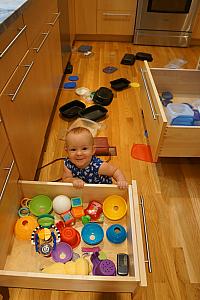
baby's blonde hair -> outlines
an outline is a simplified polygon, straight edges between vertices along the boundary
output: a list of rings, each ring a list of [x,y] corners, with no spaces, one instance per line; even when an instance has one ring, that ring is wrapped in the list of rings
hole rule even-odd
[[[77,127],[73,128],[71,130],[67,131],[65,138],[65,146],[67,146],[67,139],[69,134],[73,134],[77,135],[75,134],[79,135],[77,134],[87,133],[89,137],[91,140],[92,145],[94,144],[94,140],[92,135],[89,129],[88,129],[84,127]]]

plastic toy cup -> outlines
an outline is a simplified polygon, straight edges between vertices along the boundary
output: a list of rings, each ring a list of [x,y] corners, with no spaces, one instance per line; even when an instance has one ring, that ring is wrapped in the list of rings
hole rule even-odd
[[[77,247],[79,244],[81,239],[80,234],[77,230],[71,227],[66,227],[62,230],[61,235],[61,240],[66,243],[68,244],[73,248]]]
[[[118,220],[124,217],[127,211],[127,205],[125,199],[118,195],[111,195],[104,200],[103,205],[103,212],[106,217],[112,220]]]
[[[57,244],[55,249],[52,251],[51,255],[53,259],[55,262],[59,262],[66,263],[68,261],[72,259],[73,255],[72,247],[68,244],[63,242],[61,242]]]
[[[43,214],[48,214],[52,209],[52,201],[48,196],[44,195],[38,195],[34,197],[33,197],[30,202],[29,205],[30,212],[36,216],[39,216]]]

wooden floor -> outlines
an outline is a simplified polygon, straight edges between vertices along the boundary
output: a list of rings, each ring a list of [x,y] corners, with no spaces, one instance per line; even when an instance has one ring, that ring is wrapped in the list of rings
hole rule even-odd
[[[103,121],[99,136],[107,136],[110,144],[117,147],[117,156],[113,157],[111,161],[123,170],[129,182],[133,179],[137,180],[139,192],[144,197],[148,230],[150,251],[153,271],[150,275],[147,268],[148,288],[139,288],[133,299],[161,300],[162,299],[183,300],[187,299],[194,300],[200,299],[200,159],[178,158],[162,158],[157,164],[153,164],[133,159],[130,154],[133,143],[146,143],[140,105],[139,88],[130,88],[115,94],[112,104],[108,106],[108,118]],[[152,54],[154,59],[150,66],[155,67],[163,67],[173,58],[182,58],[189,62],[183,66],[187,68],[195,68],[200,54],[200,47],[181,48],[138,46],[129,43],[107,42],[76,42],[71,60],[74,70],[73,74],[79,76],[78,87],[84,86],[94,91],[101,86],[110,87],[109,81],[123,76],[131,81],[139,82],[139,61],[132,66],[120,65],[121,59],[125,53],[147,52]],[[73,90],[66,90],[62,89],[52,126],[43,162],[45,164],[57,158],[65,156],[63,138],[65,132],[69,123],[60,118],[58,108],[65,103],[74,99],[80,99]],[[65,292],[17,289],[10,289],[11,299],[27,300],[32,299],[47,299],[58,300],[65,299],[74,300],[81,299],[90,300],[109,299],[126,300],[131,299],[131,294],[83,293],[70,293]],[[40,180],[56,180],[62,176],[62,160],[41,170]],[[86,57],[76,50],[82,44],[88,44],[93,46],[94,56]],[[103,68],[111,65],[117,67],[117,71],[112,74],[107,74],[102,71]]]

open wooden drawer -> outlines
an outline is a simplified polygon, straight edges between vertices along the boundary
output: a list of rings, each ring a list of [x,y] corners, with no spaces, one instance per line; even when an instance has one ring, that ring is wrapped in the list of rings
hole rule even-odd
[[[117,253],[124,252],[129,255],[129,276],[120,276],[64,275],[46,274],[41,272],[40,268],[46,265],[49,259],[52,263],[51,258],[46,258],[35,252],[34,247],[29,241],[19,241],[14,236],[10,236],[10,246],[7,252],[7,256],[4,260],[0,260],[1,265],[0,276],[0,286],[46,289],[82,291],[115,292],[133,292],[138,285],[146,286],[146,275],[144,257],[138,201],[137,189],[135,180],[126,190],[119,190],[116,185],[85,185],[84,189],[75,190],[71,184],[30,181],[19,181],[18,185],[21,197],[32,197],[39,194],[45,194],[53,199],[56,195],[64,194],[70,197],[81,197],[86,208],[88,202],[94,199],[102,203],[107,196],[115,194],[122,196],[127,202],[127,215],[122,219],[115,222],[124,225],[127,231],[127,239],[121,244],[111,244],[107,239],[105,233],[105,229],[114,222],[106,219],[103,224],[104,232],[104,237],[103,242],[99,245],[107,255],[107,257],[116,263],[116,257]],[[12,201],[13,211],[18,208],[20,199],[17,197],[16,201]],[[81,240],[81,244],[74,251],[81,254],[81,247],[86,246]],[[74,225],[77,230],[81,231],[82,225],[80,221]],[[6,221],[13,223],[13,219],[9,218]],[[6,232],[0,232],[6,236]]]
[[[200,157],[200,141],[199,137],[200,131],[200,126],[173,126],[168,124],[164,107],[161,102],[159,96],[165,91],[170,91],[173,95],[173,103],[191,103],[195,100],[200,99],[200,71],[193,69],[176,69],[154,68],[149,68],[148,62],[144,61],[144,64],[141,70],[143,84],[141,90],[141,102],[144,115],[145,123],[151,148],[152,154],[154,161],[157,161],[158,157]]]

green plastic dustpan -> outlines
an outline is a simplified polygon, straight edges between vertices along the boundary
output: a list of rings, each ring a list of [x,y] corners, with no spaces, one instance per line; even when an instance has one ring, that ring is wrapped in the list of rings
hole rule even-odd
[[[52,201],[48,196],[44,195],[38,195],[34,197],[30,200],[29,207],[31,213],[36,216],[39,216],[43,214],[48,214],[52,209]]]

